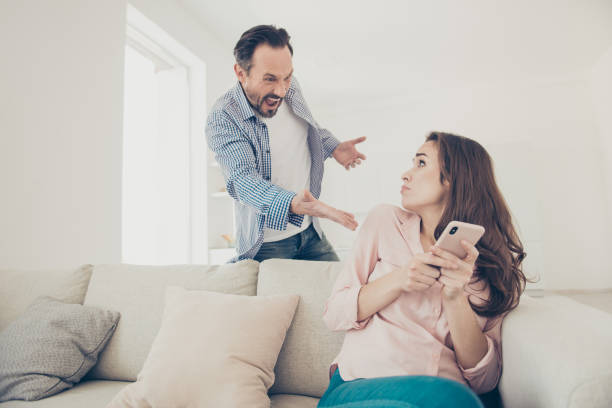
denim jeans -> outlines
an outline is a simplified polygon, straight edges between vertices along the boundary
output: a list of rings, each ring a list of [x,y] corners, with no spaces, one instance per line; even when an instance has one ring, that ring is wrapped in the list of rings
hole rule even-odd
[[[332,377],[328,388],[316,407],[323,408],[384,408],[465,408],[469,407],[478,408],[483,407],[477,395],[466,386],[453,380],[431,376],[403,376],[385,377],[345,381],[341,378],[338,368]]]
[[[326,238],[325,235],[320,239],[312,223],[307,229],[288,238],[279,241],[264,243],[254,258],[257,261],[261,262],[266,259],[274,258],[293,259],[320,261],[340,261],[333,248]]]

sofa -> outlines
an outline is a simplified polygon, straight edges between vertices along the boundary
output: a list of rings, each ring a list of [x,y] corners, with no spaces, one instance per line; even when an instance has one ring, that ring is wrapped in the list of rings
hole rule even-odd
[[[160,326],[165,288],[170,285],[180,286],[190,290],[204,290],[252,296],[297,294],[301,297],[274,368],[275,380],[269,391],[272,408],[299,408],[314,407],[328,385],[329,365],[341,346],[344,333],[328,331],[321,318],[325,303],[342,263],[300,261],[273,259],[260,264],[254,261],[244,261],[234,264],[209,266],[191,265],[165,266],[119,265],[85,265],[75,270],[0,270],[0,331],[16,319],[35,298],[44,295],[70,302],[118,311],[122,316],[114,334],[100,354],[96,364],[80,383],[56,395],[36,401],[11,401],[0,403],[0,408],[26,407],[41,408],[103,408],[121,389],[135,380],[145,360]],[[549,407],[612,407],[612,315],[561,296],[531,297],[523,294],[520,305],[505,318],[502,329],[503,343],[503,373],[498,387],[504,407],[510,408]]]

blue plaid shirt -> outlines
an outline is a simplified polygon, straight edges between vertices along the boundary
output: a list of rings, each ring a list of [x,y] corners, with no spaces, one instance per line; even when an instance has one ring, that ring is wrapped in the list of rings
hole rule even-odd
[[[228,193],[235,199],[235,211],[237,255],[231,262],[254,258],[263,243],[264,228],[279,230],[285,230],[288,222],[296,226],[301,227],[304,216],[289,212],[291,201],[296,194],[271,183],[271,160],[269,136],[266,124],[257,116],[248,101],[239,82],[218,100],[207,117],[206,134],[208,145],[213,152],[223,172]],[[324,160],[330,156],[340,142],[327,130],[320,127],[314,119],[303,97],[297,80],[293,77],[284,100],[296,115],[308,123],[308,144],[311,156],[310,191],[314,197],[319,198],[324,168]],[[313,225],[320,237],[322,233],[318,218],[313,216]]]

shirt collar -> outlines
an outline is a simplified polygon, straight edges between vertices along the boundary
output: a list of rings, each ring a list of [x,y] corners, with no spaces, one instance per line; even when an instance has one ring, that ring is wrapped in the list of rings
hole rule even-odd
[[[400,232],[411,249],[414,254],[425,252],[425,251],[420,242],[420,233],[421,219],[419,215],[413,212],[402,209],[399,219],[400,225]]]
[[[238,81],[232,90],[233,95],[238,104],[241,118],[246,121],[252,117],[256,117],[255,112],[247,99],[243,89],[239,81]]]

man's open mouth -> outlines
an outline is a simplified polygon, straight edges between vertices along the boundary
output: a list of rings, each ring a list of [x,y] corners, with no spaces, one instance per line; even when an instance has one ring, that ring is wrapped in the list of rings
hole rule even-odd
[[[264,100],[264,105],[268,108],[273,108],[277,107],[281,99],[281,98],[270,97],[266,97]]]

